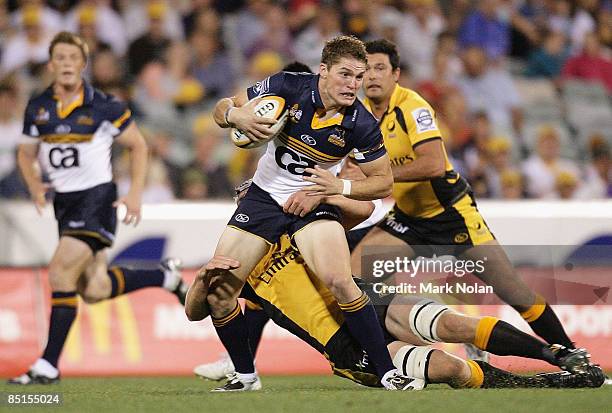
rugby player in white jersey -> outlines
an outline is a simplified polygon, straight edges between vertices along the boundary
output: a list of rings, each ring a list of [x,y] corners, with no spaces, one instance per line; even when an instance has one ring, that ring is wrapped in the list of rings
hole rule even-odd
[[[147,287],[163,287],[175,293],[183,303],[186,291],[175,259],[165,259],[156,270],[137,270],[119,267],[107,268],[105,249],[113,244],[116,225],[116,206],[124,204],[127,210],[123,223],[138,225],[141,212],[141,196],[145,180],[148,151],[146,144],[125,104],[91,87],[82,77],[88,57],[87,44],[78,36],[67,31],[56,34],[49,47],[50,60],[47,66],[54,78],[52,85],[41,94],[30,99],[24,117],[23,142],[18,149],[18,165],[27,185],[36,208],[41,213],[45,206],[47,192],[50,186],[55,192],[54,211],[58,222],[59,242],[49,265],[49,280],[52,292],[48,342],[42,356],[36,360],[27,373],[10,380],[10,384],[50,384],[60,381],[58,361],[68,333],[77,313],[77,294],[89,304]],[[131,154],[131,186],[126,196],[117,199],[116,185],[112,182],[111,161],[111,146],[116,142],[126,147]],[[42,182],[39,165],[51,180],[48,185]]]
[[[371,357],[383,387],[393,390],[409,388],[412,379],[401,375],[394,367],[374,310],[367,296],[357,286],[351,277],[349,252],[338,208],[321,202],[325,196],[340,195],[355,199],[368,200],[383,198],[389,195],[392,182],[389,163],[377,123],[357,99],[357,93],[362,83],[366,65],[364,44],[356,38],[340,36],[328,41],[323,50],[319,75],[280,72],[258,83],[236,97],[220,99],[215,108],[214,119],[222,127],[236,126],[254,140],[264,139],[272,134],[268,126],[276,121],[256,116],[253,111],[257,96],[269,94],[281,97],[290,111],[290,119],[279,137],[268,143],[267,150],[260,160],[250,189],[229,222],[216,248],[215,255],[230,257],[242,263],[239,268],[225,271],[213,283],[208,298],[214,325],[236,368],[237,375],[215,391],[234,391],[257,390],[261,385],[254,366],[245,320],[237,300],[246,279],[257,264],[284,233],[288,233],[301,252],[306,263],[330,290],[340,304],[350,332]],[[340,162],[352,152],[365,176],[363,180],[342,180],[336,177]],[[302,217],[283,210],[312,204],[316,205],[309,214]],[[216,290],[230,293],[220,295]]]

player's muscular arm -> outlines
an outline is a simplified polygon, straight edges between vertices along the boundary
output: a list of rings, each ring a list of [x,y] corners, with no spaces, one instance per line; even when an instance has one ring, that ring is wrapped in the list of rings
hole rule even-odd
[[[46,202],[45,197],[47,186],[42,182],[38,166],[37,156],[39,147],[38,143],[27,143],[23,144],[20,144],[18,148],[17,160],[20,172],[27,186],[38,213],[41,214]]]
[[[127,212],[123,222],[127,224],[132,224],[137,225],[140,220],[141,212],[142,193],[144,188],[147,168],[148,148],[143,136],[134,121],[116,138],[116,142],[128,148],[130,151],[131,163],[130,161],[131,169],[130,173],[131,181],[130,188],[128,194],[115,202],[115,206],[119,204],[123,204],[127,207]]]
[[[321,195],[338,195],[342,194],[348,198],[365,201],[385,198],[391,194],[393,181],[389,158],[386,154],[377,159],[366,163],[360,163],[359,167],[366,177],[361,180],[351,181],[351,189],[349,194],[343,194],[344,186],[343,180],[335,176],[328,171],[318,166],[314,168],[305,168],[306,172],[312,174],[312,176],[304,176],[304,180],[314,183],[303,190],[308,191],[310,196]]]
[[[276,120],[255,115],[253,108],[257,104],[257,100],[248,102],[247,92],[245,91],[238,95],[230,98],[224,98],[218,101],[213,112],[213,118],[218,125],[225,128],[234,126],[246,133],[249,138],[255,141],[266,138],[272,134],[269,126],[275,124]]]
[[[298,191],[290,196],[283,206],[284,213],[289,213],[303,217],[317,207],[321,203],[330,203],[330,197],[326,197],[325,195],[313,196],[308,196],[308,191]],[[365,176],[355,161],[348,157],[338,177],[342,179],[357,180],[365,179]],[[332,196],[334,204],[335,205],[343,199],[345,200],[349,199],[342,196]],[[363,202],[367,203],[369,201],[354,201],[357,202]],[[359,223],[368,217],[359,220]],[[357,224],[355,224],[348,227],[351,228]],[[345,215],[345,222],[347,217]]]
[[[445,160],[444,149],[441,138],[418,144],[414,149],[416,157],[414,161],[401,165],[392,167],[393,175],[394,182],[408,182],[429,180],[434,178],[441,177],[445,174]]]

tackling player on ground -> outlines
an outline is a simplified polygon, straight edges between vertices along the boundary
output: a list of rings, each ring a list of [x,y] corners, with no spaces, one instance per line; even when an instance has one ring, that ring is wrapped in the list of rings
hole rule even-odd
[[[519,376],[495,368],[485,362],[469,360],[465,361],[429,346],[432,342],[473,343],[480,348],[499,355],[511,355],[539,359],[569,370],[574,370],[581,361],[571,356],[561,357],[550,350],[546,344],[533,337],[494,317],[471,317],[460,314],[439,303],[410,296],[389,295],[377,308],[387,344],[395,365],[406,375],[416,378],[410,385],[409,389],[420,390],[428,383],[447,383],[460,388],[545,387],[600,387],[604,379],[603,373],[599,367],[593,366],[585,373],[560,372],[529,377]],[[287,236],[283,236],[256,268],[248,279],[242,295],[252,302],[257,304],[280,326],[288,330],[326,356],[335,374],[368,386],[380,386],[379,380],[369,362],[370,357],[348,333],[341,310],[329,291],[308,269]],[[214,257],[198,274],[189,292],[185,309],[190,321],[201,320],[209,314],[206,302],[209,286],[222,270],[240,267],[237,261],[223,257]],[[374,299],[378,298],[371,285],[359,282],[360,288]],[[305,308],[294,303],[307,303]]]

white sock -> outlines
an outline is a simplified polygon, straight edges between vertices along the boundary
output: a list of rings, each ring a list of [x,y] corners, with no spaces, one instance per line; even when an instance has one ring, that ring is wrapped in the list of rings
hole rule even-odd
[[[32,365],[31,369],[37,373],[45,376],[51,378],[56,378],[59,374],[59,370],[52,365],[45,359],[40,358]]]
[[[256,381],[258,377],[258,375],[255,371],[255,373],[250,373],[246,374],[242,373],[236,373],[241,382],[246,383],[252,383]]]

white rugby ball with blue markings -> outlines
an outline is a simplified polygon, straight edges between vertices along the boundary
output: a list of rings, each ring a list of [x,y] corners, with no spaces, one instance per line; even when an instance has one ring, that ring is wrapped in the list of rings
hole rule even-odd
[[[282,97],[271,95],[266,96],[253,98],[261,100],[254,106],[254,112],[256,115],[277,120],[277,123],[271,126],[272,135],[267,139],[256,141],[251,140],[246,134],[239,129],[235,128],[231,128],[230,133],[231,140],[237,147],[245,149],[255,148],[265,144],[279,135],[283,129],[288,119],[288,110],[285,109],[285,101]]]

